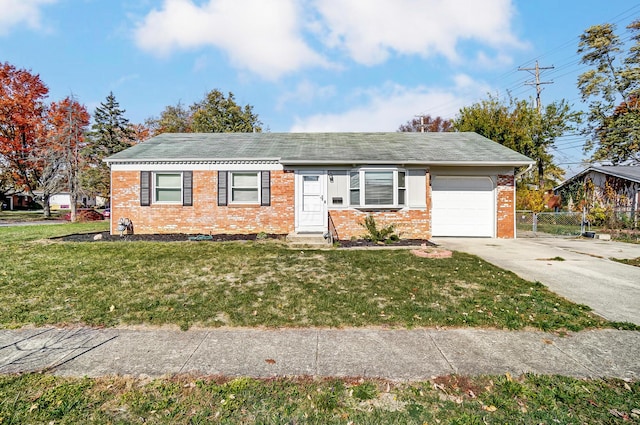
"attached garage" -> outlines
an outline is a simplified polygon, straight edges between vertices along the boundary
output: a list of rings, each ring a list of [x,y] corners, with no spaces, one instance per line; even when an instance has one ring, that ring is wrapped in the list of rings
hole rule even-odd
[[[495,237],[495,213],[496,197],[494,189],[495,184],[490,176],[440,176],[434,175],[432,181],[432,228],[433,236],[487,237]]]

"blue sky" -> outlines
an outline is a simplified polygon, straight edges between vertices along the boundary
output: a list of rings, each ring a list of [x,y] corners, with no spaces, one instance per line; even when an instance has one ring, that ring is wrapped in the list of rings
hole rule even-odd
[[[39,74],[50,90],[50,102],[74,94],[92,112],[111,90],[133,123],[159,114],[167,105],[192,104],[213,88],[234,93],[239,104],[252,104],[268,130],[276,132],[301,131],[393,131],[414,116],[422,113],[452,118],[461,107],[480,100],[488,93],[506,95],[507,89],[517,98],[534,97],[534,87],[523,84],[533,76],[517,68],[534,66],[536,58],[542,66],[556,66],[542,74],[542,80],[554,82],[543,87],[542,102],[546,103],[563,98],[582,109],[575,83],[578,73],[585,71],[576,53],[578,37],[588,26],[608,22],[617,24],[619,33],[625,36],[625,26],[640,15],[640,2],[621,0],[196,0],[0,0],[0,60]],[[580,167],[582,137],[568,136],[558,141],[555,153],[558,163],[568,169]]]

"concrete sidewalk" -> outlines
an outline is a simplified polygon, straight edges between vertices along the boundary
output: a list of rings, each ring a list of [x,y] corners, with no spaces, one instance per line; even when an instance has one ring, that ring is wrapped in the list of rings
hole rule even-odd
[[[63,376],[146,375],[153,377],[175,374],[185,374],[265,377],[302,375],[345,377],[350,376],[375,377],[393,380],[427,380],[434,376],[453,374],[470,375],[510,373],[516,375],[526,372],[583,377],[611,377],[640,379],[640,332],[609,330],[584,331],[560,337],[550,333],[531,331],[510,331],[467,329],[439,330],[435,329],[389,330],[375,328],[341,329],[292,329],[268,330],[227,328],[187,331],[78,328],[74,329],[37,328],[20,330],[0,330],[0,373],[47,371]]]

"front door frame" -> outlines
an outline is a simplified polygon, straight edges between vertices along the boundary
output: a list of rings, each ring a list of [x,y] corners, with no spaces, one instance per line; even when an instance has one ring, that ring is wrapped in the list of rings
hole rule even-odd
[[[325,233],[328,228],[327,190],[327,174],[326,170],[317,170],[296,170],[295,175],[295,231],[298,233]],[[320,199],[321,210],[319,213],[321,216],[316,223],[308,223],[303,220],[304,192],[304,185],[303,187],[304,176],[318,176],[320,184]]]

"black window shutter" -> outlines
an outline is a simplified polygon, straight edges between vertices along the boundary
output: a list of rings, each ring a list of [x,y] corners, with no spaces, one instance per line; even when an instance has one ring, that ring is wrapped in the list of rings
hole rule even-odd
[[[183,178],[183,206],[193,206],[193,171],[184,171],[182,176]]]
[[[151,181],[150,183],[151,175],[151,171],[140,171],[140,206],[149,206],[151,202]]]
[[[271,206],[270,199],[270,171],[261,171],[261,206]]]
[[[228,184],[227,180],[228,172],[224,171],[218,171],[218,206],[224,206],[228,205]]]

